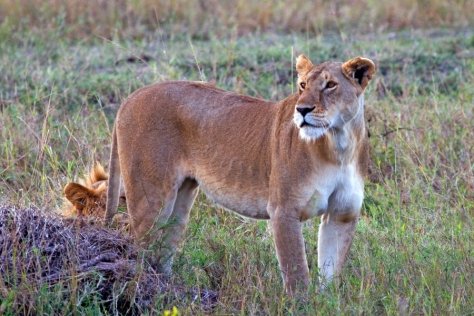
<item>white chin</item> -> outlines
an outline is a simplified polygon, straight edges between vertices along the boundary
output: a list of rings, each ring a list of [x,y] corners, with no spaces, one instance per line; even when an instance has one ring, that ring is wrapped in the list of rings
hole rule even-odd
[[[299,137],[305,141],[314,141],[318,139],[323,136],[326,132],[327,128],[316,127],[310,126],[304,126],[300,128],[299,129]]]

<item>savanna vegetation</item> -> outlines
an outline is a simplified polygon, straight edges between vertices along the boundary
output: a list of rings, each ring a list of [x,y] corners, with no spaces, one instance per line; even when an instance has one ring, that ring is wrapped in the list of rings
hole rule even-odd
[[[160,314],[174,306],[183,314],[309,314],[400,314],[469,315],[474,313],[474,33],[473,1],[291,1],[194,1],[46,1],[0,0],[0,314],[100,314],[133,313]],[[285,296],[271,237],[264,222],[244,219],[221,209],[201,195],[196,201],[183,247],[175,259],[173,279],[165,281],[154,275],[124,231],[106,230],[94,224],[79,230],[56,218],[63,202],[62,189],[67,182],[82,177],[97,160],[107,165],[113,119],[121,101],[135,89],[156,81],[179,79],[215,81],[219,87],[276,101],[295,91],[294,57],[303,52],[314,61],[343,60],[362,54],[377,62],[378,73],[366,92],[366,116],[371,142],[371,162],[362,214],[341,282],[320,294],[317,284],[317,219],[306,224],[304,231],[313,285],[306,300],[294,301]],[[104,259],[96,249],[120,255],[127,273],[108,265],[94,265],[94,258]]]

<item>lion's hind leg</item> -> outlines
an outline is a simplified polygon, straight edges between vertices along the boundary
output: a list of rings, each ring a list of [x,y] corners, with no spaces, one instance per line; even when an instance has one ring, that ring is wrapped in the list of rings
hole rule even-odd
[[[142,176],[140,179],[131,179],[132,186],[126,186],[127,197],[126,202],[131,224],[131,230],[139,242],[145,247],[147,252],[146,256],[148,261],[159,271],[163,270],[160,263],[161,254],[163,247],[166,247],[162,238],[163,232],[169,224],[169,219],[172,213],[177,199],[179,186],[178,179],[164,178],[162,182],[157,181],[153,176],[147,177]],[[126,174],[124,178],[126,184],[128,179]]]
[[[166,225],[163,229],[160,257],[160,265],[161,271],[167,274],[171,273],[173,258],[177,248],[183,237],[189,218],[190,211],[198,192],[198,184],[194,179],[187,178],[183,182],[178,191],[176,201],[175,200],[173,211]]]

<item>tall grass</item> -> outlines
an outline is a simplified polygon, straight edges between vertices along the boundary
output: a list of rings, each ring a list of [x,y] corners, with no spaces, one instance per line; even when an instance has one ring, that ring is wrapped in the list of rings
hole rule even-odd
[[[119,0],[115,1],[99,0],[84,1],[80,0],[0,0],[0,20],[9,26],[11,30],[32,29],[41,32],[54,29],[65,33],[67,37],[80,38],[87,37],[91,34],[101,37],[112,38],[116,35],[125,36],[143,36],[146,32],[158,30],[173,34],[184,33],[195,36],[221,35],[236,32],[240,34],[252,31],[300,31],[316,33],[330,29],[348,33],[373,31],[398,30],[405,28],[458,27],[465,27],[473,24],[474,2],[465,0],[444,1],[440,0],[403,0],[399,1],[383,0],[378,1],[368,0],[329,1],[319,0],[310,1],[302,0],[287,1],[279,0],[266,1],[246,0],[229,1],[207,0],[192,1],[182,0]]]

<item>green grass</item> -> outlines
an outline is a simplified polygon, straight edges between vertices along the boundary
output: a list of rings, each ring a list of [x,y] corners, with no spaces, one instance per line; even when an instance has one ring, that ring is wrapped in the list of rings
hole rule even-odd
[[[185,285],[214,289],[219,292],[219,303],[213,314],[309,314],[397,314],[405,311],[411,314],[464,315],[474,314],[474,237],[473,226],[474,204],[474,33],[470,30],[448,29],[347,37],[333,34],[322,36],[286,35],[273,33],[194,40],[185,37],[150,34],[138,40],[71,41],[54,32],[41,36],[23,33],[12,41],[0,41],[0,194],[5,202],[20,205],[34,204],[47,209],[59,209],[62,202],[62,186],[84,174],[96,159],[106,164],[109,154],[111,124],[121,100],[138,87],[157,81],[172,79],[215,80],[219,87],[251,95],[277,100],[293,92],[295,80],[292,58],[299,53],[306,53],[313,61],[344,60],[361,54],[377,61],[378,74],[366,93],[366,114],[370,135],[372,161],[362,215],[340,286],[331,286],[326,293],[318,293],[316,283],[305,303],[291,301],[284,295],[271,238],[264,222],[244,220],[215,206],[201,195],[195,204],[184,244],[175,261],[174,270],[176,278]],[[86,298],[80,300],[58,288],[45,286],[35,302],[27,302],[40,315],[62,310],[64,299],[68,300],[70,310],[85,314],[105,312],[93,289],[81,289]],[[317,220],[306,223],[304,231],[312,279],[317,280]],[[4,288],[0,282],[0,313],[14,314],[13,304],[27,288],[19,289]],[[177,306],[185,314],[205,313],[197,306],[187,304]],[[156,299],[156,312],[172,308],[164,299]],[[125,61],[129,56],[151,56],[147,63]]]

